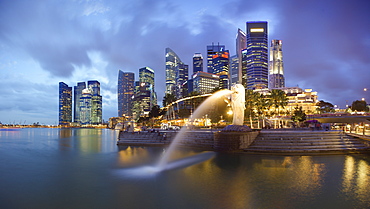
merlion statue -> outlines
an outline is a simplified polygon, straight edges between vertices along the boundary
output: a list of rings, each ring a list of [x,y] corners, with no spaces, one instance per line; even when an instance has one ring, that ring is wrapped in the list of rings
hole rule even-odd
[[[236,84],[231,87],[232,94],[231,95],[231,105],[233,113],[233,125],[243,125],[244,118],[245,100],[245,89],[243,85],[241,84]]]

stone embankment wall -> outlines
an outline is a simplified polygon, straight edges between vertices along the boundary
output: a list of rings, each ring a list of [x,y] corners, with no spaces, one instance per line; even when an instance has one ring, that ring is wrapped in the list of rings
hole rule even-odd
[[[216,143],[215,138],[221,132],[203,131],[185,131],[181,133],[173,131],[162,131],[160,132],[134,132],[136,133],[128,132],[120,132],[119,138],[118,145],[127,145],[125,146],[133,145],[145,145],[149,146],[164,145],[168,144],[173,141],[177,134],[182,134],[178,140],[178,145],[188,147],[205,149],[206,150],[213,150],[217,147],[223,146],[227,146],[227,149],[222,150],[234,151],[243,149],[249,146],[254,140],[258,134],[258,132],[243,132],[236,137],[232,135],[232,132],[227,132],[226,135],[222,135]]]
[[[243,149],[248,148],[254,141],[258,135],[260,133],[257,131],[253,131],[251,132],[219,132],[215,133],[214,140],[214,149],[218,151],[239,151]]]

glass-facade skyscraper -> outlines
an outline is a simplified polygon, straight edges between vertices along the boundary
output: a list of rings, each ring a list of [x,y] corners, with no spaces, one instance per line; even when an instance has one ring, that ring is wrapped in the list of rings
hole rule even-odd
[[[241,79],[239,79],[240,72],[239,67],[239,59],[237,55],[235,55],[230,57],[230,83],[231,85],[239,83]]]
[[[74,118],[73,122],[78,123],[80,123],[80,99],[82,95],[82,90],[86,89],[86,83],[84,82],[78,82],[76,87],[75,85],[74,88]]]
[[[236,57],[230,58],[232,62],[236,63],[236,62],[238,63],[237,70],[236,72],[234,67],[234,71],[231,76],[235,76],[231,78],[231,83],[234,84],[238,83],[242,83],[242,52],[245,48],[246,50],[246,36],[245,32],[240,29],[238,29],[236,40]],[[238,77],[235,77],[236,76]]]
[[[165,61],[166,59],[166,68],[165,72],[166,76],[166,87],[165,94],[175,94],[176,90],[176,78],[177,72],[181,63],[182,65],[183,63],[179,57],[174,51],[169,48],[166,48]]]
[[[70,87],[66,84],[63,82],[59,82],[59,125],[69,125],[72,121],[72,87]]]
[[[282,41],[280,40],[272,40],[271,43],[270,47],[269,72],[269,88],[281,88],[285,87],[284,71],[283,62],[282,45]]]
[[[220,85],[219,87],[223,89],[227,89],[229,85],[229,58],[230,58],[229,54],[229,50],[226,50],[224,45],[216,45],[212,44],[207,46],[207,72],[210,73],[219,75],[222,80],[219,81]]]
[[[208,45],[207,48],[207,72],[209,73],[218,74],[225,71],[228,73],[229,69],[229,50],[226,50],[224,45],[214,45],[212,42],[212,45]]]
[[[258,22],[247,22],[246,43],[246,49],[242,51],[243,60],[242,61],[243,70],[242,75],[242,84],[248,89],[257,89],[268,88],[268,31],[267,22],[263,21]]]
[[[187,93],[184,92],[184,88],[183,85],[187,82],[188,78],[188,65],[181,63],[178,68],[177,70],[176,77],[176,98],[180,99],[181,98]]]
[[[100,94],[100,82],[99,82],[95,80],[90,80],[92,81],[88,81],[88,88],[91,92],[91,107],[90,124],[101,124],[102,122],[102,97]]]
[[[125,117],[130,118],[133,116],[132,112],[132,108],[133,102],[132,98],[134,95],[135,81],[135,77],[134,73],[130,72],[124,72],[120,70],[119,69],[118,80],[117,90],[118,100],[118,116],[121,117]]]
[[[193,57],[193,74],[194,74],[200,71],[203,71],[203,57],[201,53],[195,53]]]
[[[79,101],[80,104],[79,105],[80,111],[79,109],[80,117],[79,115],[81,125],[88,125],[92,123],[91,117],[92,115],[92,89],[87,88],[82,90],[82,94]]]
[[[150,107],[157,105],[157,96],[155,90],[155,77],[154,70],[148,67],[144,67],[139,69],[139,82],[142,83],[146,83],[147,86],[150,91]]]

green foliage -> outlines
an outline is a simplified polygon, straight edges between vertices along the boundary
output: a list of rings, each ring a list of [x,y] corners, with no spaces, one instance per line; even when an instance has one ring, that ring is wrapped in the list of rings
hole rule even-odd
[[[155,105],[155,107],[154,105],[149,113],[149,118],[155,118],[160,116],[161,114],[162,116],[162,112],[159,106],[160,105]]]
[[[274,107],[275,112],[274,110],[273,114],[275,114],[279,115],[279,108],[283,108],[288,104],[288,100],[286,95],[285,92],[279,89],[273,89],[270,91],[270,95],[268,97],[269,107]]]
[[[302,122],[306,120],[306,115],[304,111],[303,112],[302,107],[297,107],[299,106],[295,107],[295,109],[291,118],[292,121],[298,122]]]
[[[335,112],[334,107],[334,105],[328,102],[326,102],[322,100],[320,100],[317,104],[318,108],[317,106],[317,110],[320,114],[327,113]]]
[[[352,106],[351,107],[352,111],[356,111],[367,112],[369,111],[369,107],[367,107],[366,101],[361,101],[357,100],[352,102]]]
[[[169,104],[177,100],[176,96],[173,94],[165,94],[164,99],[163,97],[163,101],[162,104],[163,102],[163,107],[167,106]]]

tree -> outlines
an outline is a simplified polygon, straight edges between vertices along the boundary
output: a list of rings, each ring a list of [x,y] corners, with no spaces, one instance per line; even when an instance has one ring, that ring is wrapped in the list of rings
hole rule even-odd
[[[291,118],[292,121],[298,122],[302,122],[306,120],[306,115],[304,111],[303,112],[302,107],[297,107],[299,106],[295,107],[295,109]]]
[[[173,102],[177,100],[176,96],[173,94],[165,94],[164,98],[163,99],[163,107],[164,107]]]
[[[270,106],[274,107],[275,112],[274,110],[273,114],[277,114],[278,116],[280,113],[279,107],[283,108],[288,104],[288,100],[286,96],[285,92],[279,89],[273,89],[270,91],[269,100]]]
[[[320,114],[327,113],[335,112],[334,107],[334,105],[328,102],[326,102],[322,100],[320,100],[317,104],[318,108],[317,106],[317,110]]]
[[[155,118],[160,116],[161,114],[162,116],[162,112],[159,105],[154,105],[149,113],[149,118]]]
[[[363,112],[363,111],[367,112],[369,111],[369,107],[367,107],[366,101],[361,101],[357,100],[352,102],[352,106],[351,107],[352,111],[359,111]]]

